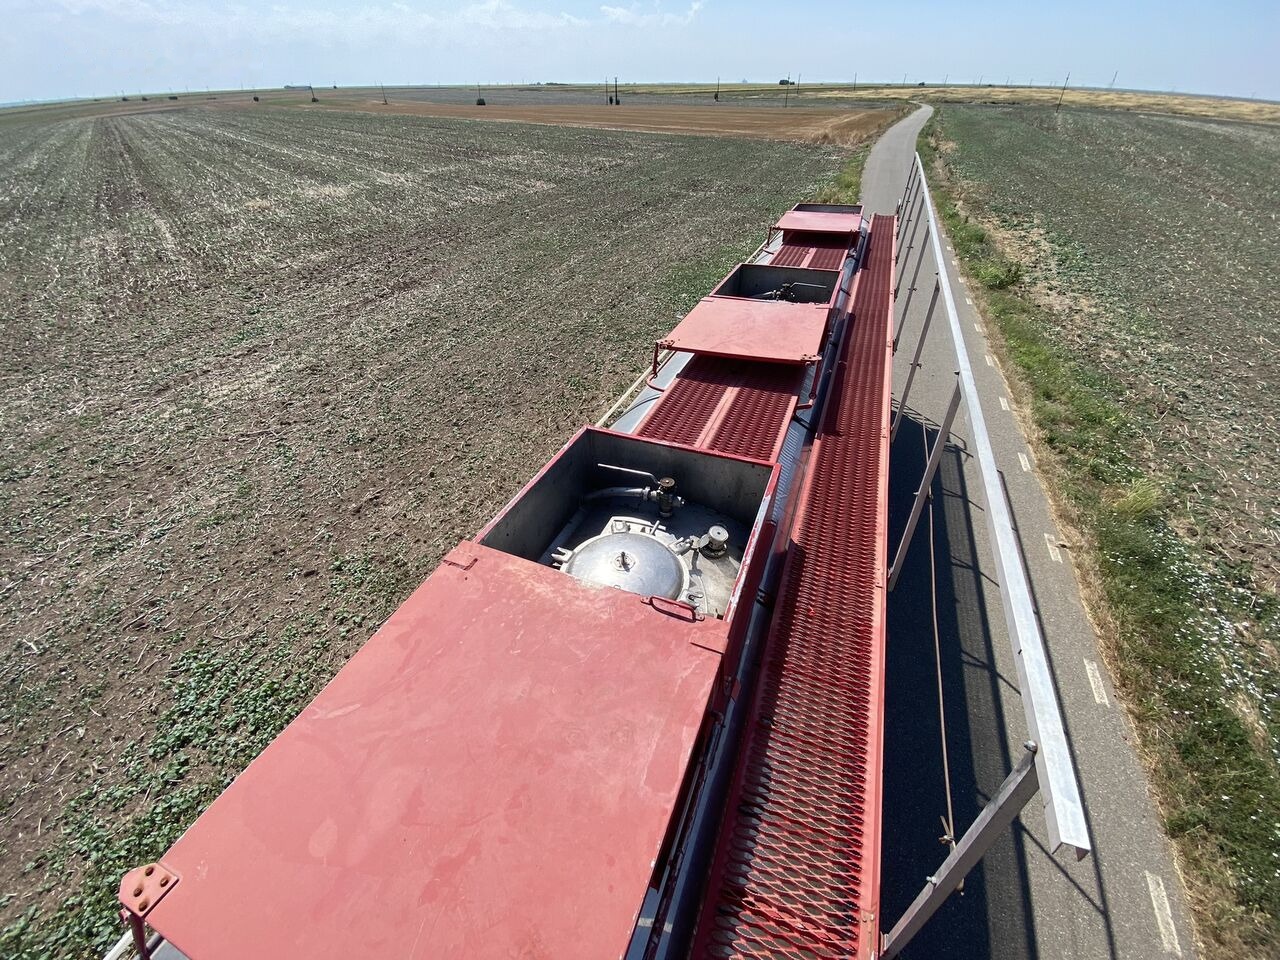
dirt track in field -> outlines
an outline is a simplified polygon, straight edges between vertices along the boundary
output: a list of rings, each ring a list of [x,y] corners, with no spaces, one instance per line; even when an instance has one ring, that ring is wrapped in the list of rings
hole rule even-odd
[[[857,110],[807,107],[783,109],[721,105],[688,105],[672,106],[647,104],[615,106],[570,104],[556,105],[493,104],[482,107],[470,104],[419,101],[382,103],[378,100],[326,100],[318,107],[367,110],[373,112],[483,120],[491,120],[664,133],[757,138],[846,145],[861,143],[888,125],[897,114],[890,110]]]

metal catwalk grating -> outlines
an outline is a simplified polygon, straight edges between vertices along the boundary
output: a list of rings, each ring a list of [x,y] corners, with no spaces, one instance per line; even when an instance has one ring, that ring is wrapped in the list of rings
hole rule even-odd
[[[721,452],[766,460],[774,460],[802,379],[803,367],[775,365],[754,365],[730,404],[709,445],[711,449]]]
[[[890,334],[894,217],[878,216],[872,222],[865,272],[858,282],[851,325],[814,444],[778,594],[752,710],[721,829],[693,949],[693,957],[868,958],[875,952],[878,931],[880,784],[881,773]]]
[[[843,248],[821,248],[815,249],[808,265],[810,268],[826,270],[839,270],[843,264],[847,250]]]
[[[813,251],[809,245],[785,244],[779,248],[770,261],[772,266],[803,266]]]
[[[848,252],[850,240],[847,235],[828,235],[802,232],[788,236],[787,240],[775,253],[769,262],[774,266],[808,267],[812,269],[835,270],[840,269]]]
[[[667,388],[655,407],[642,423],[637,431],[637,435],[668,442],[691,444],[698,439],[732,382],[732,372],[725,361],[703,355],[694,356]]]
[[[679,443],[696,444],[721,413],[720,421],[706,447],[711,450],[772,461],[785,430],[801,383],[803,368],[796,365],[756,363],[698,354],[679,374],[637,432],[639,436]]]

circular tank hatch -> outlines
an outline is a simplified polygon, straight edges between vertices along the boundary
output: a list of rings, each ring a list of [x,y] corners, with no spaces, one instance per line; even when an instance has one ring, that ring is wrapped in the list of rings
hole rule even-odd
[[[679,599],[688,588],[689,578],[687,568],[674,553],[658,540],[646,534],[633,532],[617,532],[600,535],[583,542],[562,566],[563,571],[585,582],[613,587],[644,596],[660,596],[669,599]]]

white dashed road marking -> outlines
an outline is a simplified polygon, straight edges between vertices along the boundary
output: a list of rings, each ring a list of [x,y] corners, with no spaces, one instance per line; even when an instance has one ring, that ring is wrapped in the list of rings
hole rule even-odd
[[[999,400],[1002,410],[1008,412],[1010,408],[1008,401],[1005,397],[1001,396]]]
[[[1103,706],[1109,706],[1109,701],[1098,665],[1095,661],[1085,658],[1084,664],[1091,688],[1096,702]]]
[[[973,302],[971,298],[967,297],[964,299],[966,300],[966,304],[970,306],[973,306]]]
[[[1062,563],[1062,556],[1057,544],[1056,539],[1051,533],[1045,533],[1045,539],[1049,554],[1055,562]]]
[[[1148,871],[1144,870],[1150,894],[1163,948],[1168,953],[1181,957],[1182,951],[1172,917],[1171,909],[1162,879]]]
[[[993,357],[988,353],[985,357],[986,364],[991,367],[995,366]]]
[[[1028,458],[1025,453],[1019,452],[1018,457],[1022,468],[1024,472],[1031,472],[1031,466]]]

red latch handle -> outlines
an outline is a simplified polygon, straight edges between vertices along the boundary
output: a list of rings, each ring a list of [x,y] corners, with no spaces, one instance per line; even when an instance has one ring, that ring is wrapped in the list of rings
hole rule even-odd
[[[693,606],[685,602],[658,596],[651,596],[643,600],[656,610],[667,615],[692,623],[704,619],[703,615]]]

